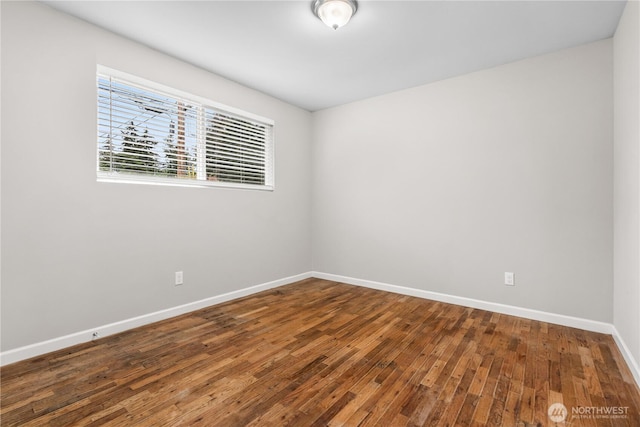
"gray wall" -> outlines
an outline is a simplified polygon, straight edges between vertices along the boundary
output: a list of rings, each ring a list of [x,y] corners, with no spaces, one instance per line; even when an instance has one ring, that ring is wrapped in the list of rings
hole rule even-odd
[[[640,4],[636,1],[628,1],[614,39],[614,216],[614,324],[635,358],[636,363],[640,363],[640,127],[639,123],[640,113]]]
[[[60,13],[38,3],[2,2],[2,279],[1,318],[3,351],[305,272],[310,271],[310,113],[241,86]],[[97,183],[95,173],[96,143],[96,62],[269,118],[276,121],[276,190],[272,192]],[[174,271],[184,270],[185,285],[173,287]]]
[[[612,40],[607,40],[311,114],[60,13],[38,3],[2,2],[2,259],[2,351],[313,270],[614,323],[640,360],[638,265],[638,96],[618,96],[638,82],[623,72],[629,63],[637,65],[637,24],[629,24],[629,4],[616,39],[616,164],[627,165],[616,171],[616,283],[613,315],[613,93]],[[272,192],[111,184],[95,182],[96,62],[276,120],[276,190]],[[503,286],[503,271],[516,272],[516,288]],[[173,271],[185,271],[185,286],[173,287]]]
[[[318,271],[607,322],[612,322],[612,40],[606,40],[314,113],[313,130],[312,226],[314,271]],[[503,283],[503,271],[516,272],[516,287],[506,287]]]

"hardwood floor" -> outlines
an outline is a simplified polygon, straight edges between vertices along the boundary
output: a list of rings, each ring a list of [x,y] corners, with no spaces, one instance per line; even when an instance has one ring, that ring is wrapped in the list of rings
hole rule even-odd
[[[563,403],[568,413],[566,426],[640,426],[640,393],[610,336],[479,310],[315,279],[292,284],[1,368],[1,422],[2,426],[185,425],[222,426],[423,426],[553,426],[547,412],[551,403]]]

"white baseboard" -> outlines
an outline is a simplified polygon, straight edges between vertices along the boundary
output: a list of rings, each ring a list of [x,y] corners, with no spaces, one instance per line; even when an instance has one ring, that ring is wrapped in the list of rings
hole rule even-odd
[[[311,273],[307,272],[300,274],[219,295],[163,310],[128,319],[56,338],[7,351],[0,353],[0,366],[16,362],[93,340],[93,334],[97,332],[100,338],[173,317],[213,305],[239,298],[266,290],[298,281],[311,277]]]
[[[92,340],[94,331],[103,337],[214,305],[312,277],[427,299],[536,320],[612,335],[637,383],[640,387],[640,367],[617,330],[612,324],[569,316],[451,295],[389,284],[314,271],[296,275],[189,303],[175,307],[67,335],[0,353],[0,366],[16,362]]]
[[[612,335],[634,378],[639,388],[640,386],[640,368],[637,361],[636,361],[627,345],[618,332],[614,325],[612,325],[613,331]]]
[[[546,322],[601,333],[612,335],[632,374],[638,386],[640,387],[640,370],[637,363],[629,349],[613,324],[525,308],[468,298],[383,283],[314,271],[310,274],[313,277],[375,289],[406,295],[474,308]]]
[[[318,272],[312,272],[313,277],[345,283],[375,289],[433,300],[468,307],[474,308],[546,322],[602,333],[613,334],[613,325],[608,323],[541,311],[514,306],[457,296],[435,292],[377,282]]]

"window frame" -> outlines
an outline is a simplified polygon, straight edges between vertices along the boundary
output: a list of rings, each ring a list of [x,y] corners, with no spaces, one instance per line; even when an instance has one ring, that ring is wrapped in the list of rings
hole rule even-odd
[[[269,191],[275,190],[275,121],[271,119],[214,101],[188,92],[177,89],[102,65],[97,65],[96,72],[96,120],[96,164],[97,182],[103,182],[157,185],[204,188],[230,188]],[[265,139],[264,184],[254,184],[219,181],[210,181],[202,178],[201,172],[206,166],[201,161],[197,161],[198,176],[194,178],[162,177],[164,176],[127,173],[100,170],[100,102],[99,97],[100,85],[99,78],[113,78],[126,85],[143,90],[184,101],[197,105],[198,115],[204,115],[207,107],[221,113],[236,116],[241,119],[259,123],[269,128],[269,136]],[[206,147],[205,134],[198,134],[198,150],[202,149],[202,143]],[[200,128],[198,132],[204,132]]]

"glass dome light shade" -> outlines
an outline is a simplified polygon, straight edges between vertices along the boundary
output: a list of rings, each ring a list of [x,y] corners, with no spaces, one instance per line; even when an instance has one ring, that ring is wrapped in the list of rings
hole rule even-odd
[[[340,28],[348,23],[355,11],[355,5],[353,2],[342,0],[327,0],[325,1],[320,1],[316,3],[315,11],[317,16],[328,26],[334,29]]]

